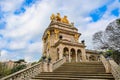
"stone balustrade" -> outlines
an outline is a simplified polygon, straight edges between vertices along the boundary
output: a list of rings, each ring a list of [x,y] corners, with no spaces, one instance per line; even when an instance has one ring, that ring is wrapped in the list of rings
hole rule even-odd
[[[111,68],[111,72],[113,75],[115,79],[116,80],[120,80],[120,66],[113,60],[109,60],[109,61]]]
[[[41,71],[42,73],[42,63],[38,63],[34,65],[25,69],[21,70],[17,72],[7,76],[1,79],[0,80],[28,80],[32,77],[40,73]]]
[[[102,55],[100,55],[100,59],[102,62],[105,68],[106,72],[107,73],[111,73],[111,68],[108,60]]]
[[[52,68],[54,70],[59,67],[64,63],[66,62],[66,58],[62,58],[64,59],[61,59],[53,63]]]
[[[111,59],[107,60],[103,55],[100,55],[100,59],[102,62],[106,70],[106,73],[112,73],[115,79],[116,80],[120,80],[120,67],[115,61]]]
[[[25,69],[21,70],[17,72],[7,76],[1,79],[0,80],[30,80],[32,76],[33,78],[36,74],[37,75],[42,72],[51,72],[60,66],[66,61],[64,57],[63,59],[61,59],[53,63],[49,63],[46,61],[41,62],[34,65]]]

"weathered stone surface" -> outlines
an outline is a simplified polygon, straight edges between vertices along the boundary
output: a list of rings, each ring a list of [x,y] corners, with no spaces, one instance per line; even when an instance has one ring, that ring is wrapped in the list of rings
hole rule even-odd
[[[52,21],[49,26],[45,31],[43,35],[43,54],[45,54],[47,56],[51,56],[52,60],[52,62],[53,62],[57,60],[62,59],[65,55],[66,57],[69,62],[73,62],[88,61],[94,61],[92,60],[97,61],[98,59],[98,54],[95,53],[97,52],[92,51],[92,52],[87,50],[86,52],[85,47],[86,47],[84,43],[79,42],[79,38],[81,34],[82,33],[79,33],[77,28],[75,28],[73,24],[67,24],[57,21]]]

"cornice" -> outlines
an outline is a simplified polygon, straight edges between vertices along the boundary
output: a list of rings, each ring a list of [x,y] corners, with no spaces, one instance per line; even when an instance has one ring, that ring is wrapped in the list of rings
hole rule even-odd
[[[67,40],[59,40],[58,43],[57,41],[53,47],[55,47],[59,45],[59,44],[63,44],[71,46],[83,47],[84,49],[86,46],[84,44],[76,42],[72,42]]]

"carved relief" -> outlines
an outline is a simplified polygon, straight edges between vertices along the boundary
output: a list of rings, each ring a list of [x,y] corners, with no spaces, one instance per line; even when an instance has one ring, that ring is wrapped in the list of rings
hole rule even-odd
[[[79,34],[75,34],[74,38],[75,36],[75,40],[78,40],[79,36]]]
[[[58,37],[59,30],[55,29],[54,31],[55,35],[56,40]]]
[[[50,37],[50,31],[47,31],[48,39],[49,41]]]

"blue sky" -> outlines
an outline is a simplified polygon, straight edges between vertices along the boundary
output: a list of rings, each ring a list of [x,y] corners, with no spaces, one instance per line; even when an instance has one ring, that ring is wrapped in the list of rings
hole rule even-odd
[[[94,49],[93,45],[92,44],[92,35],[96,32],[100,30],[104,30],[107,25],[112,21],[120,17],[120,0],[103,0],[105,1],[99,0],[52,0],[0,0],[0,50],[1,52],[0,61],[13,60],[24,59],[29,62],[37,61],[40,59],[42,52],[42,38],[41,40],[44,31],[48,26],[50,22],[50,20],[49,18],[52,13],[57,13],[58,11],[61,15],[62,16],[67,15],[70,22],[74,22],[75,26],[75,28],[76,26],[81,34],[82,32],[82,35],[79,40],[80,41],[84,39],[87,47],[89,49]]]

